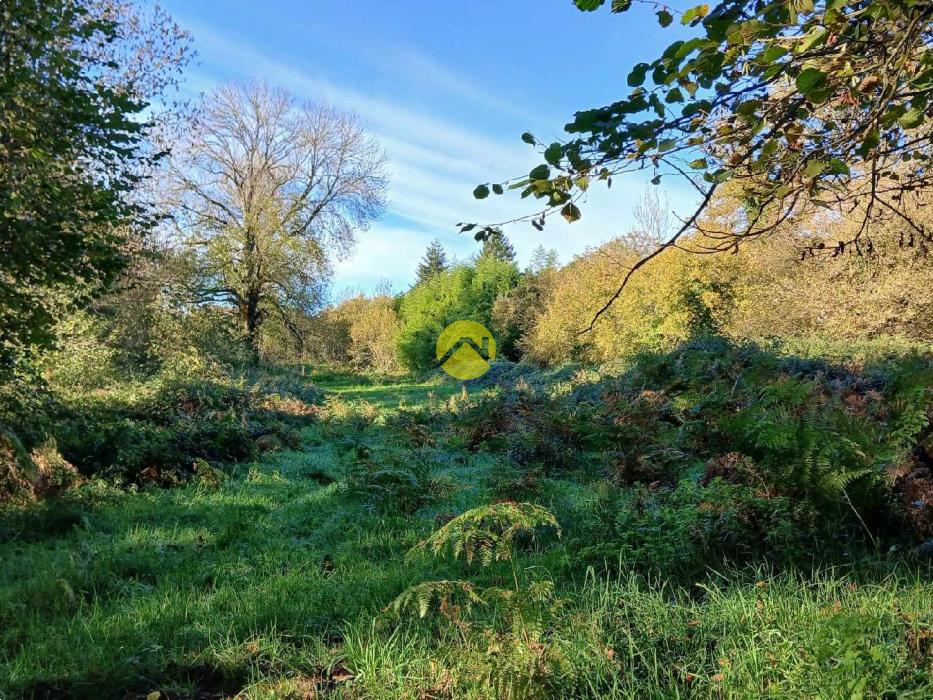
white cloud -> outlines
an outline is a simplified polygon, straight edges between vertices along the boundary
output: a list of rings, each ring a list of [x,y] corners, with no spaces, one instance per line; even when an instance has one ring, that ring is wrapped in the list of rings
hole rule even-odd
[[[498,222],[529,213],[539,207],[535,200],[522,200],[514,193],[477,202],[471,192],[478,183],[520,175],[539,161],[530,148],[513,139],[479,132],[469,124],[469,111],[443,116],[400,103],[399,98],[366,93],[252,48],[239,38],[224,36],[205,26],[190,26],[206,68],[195,73],[193,84],[200,91],[221,80],[262,78],[287,87],[302,98],[326,100],[339,107],[357,112],[386,149],[391,173],[390,210],[386,219],[362,234],[354,254],[335,265],[335,287],[372,289],[385,279],[401,290],[414,280],[416,266],[428,242],[438,237],[455,257],[466,257],[479,248],[468,234],[458,234],[454,225],[461,221]],[[544,233],[535,232],[528,224],[513,225],[507,232],[522,262],[527,261],[538,243],[557,250],[563,262],[586,249],[626,230],[630,225],[629,210],[644,186],[635,178],[619,178],[610,194],[595,186],[590,192],[582,220],[571,227],[558,217],[551,218]],[[396,64],[383,67],[390,75],[404,70],[409,80],[423,81],[425,87],[436,92],[441,105],[446,91],[477,105],[528,119],[506,101],[414,51],[399,51]]]
[[[540,121],[541,115],[531,113],[515,106],[512,100],[490,93],[469,79],[438,63],[418,52],[408,48],[401,48],[394,51],[399,68],[407,74],[418,76],[418,81],[434,87],[439,91],[450,93],[459,96],[476,105],[480,105],[517,118],[528,124]]]
[[[409,228],[383,225],[378,225],[363,233],[356,254],[350,258],[337,262],[334,267],[336,276],[335,287],[341,289],[346,287],[372,289],[382,282],[387,282],[397,290],[403,290],[414,276],[414,270],[425,246],[423,233]]]

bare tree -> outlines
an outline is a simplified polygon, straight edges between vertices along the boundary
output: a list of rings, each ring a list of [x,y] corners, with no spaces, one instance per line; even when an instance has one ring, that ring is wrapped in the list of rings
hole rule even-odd
[[[236,307],[244,338],[257,362],[259,358],[260,325],[271,314],[277,316],[302,346],[302,334],[295,318],[320,306],[333,260],[351,252],[357,232],[364,229],[384,211],[387,180],[384,154],[354,116],[323,104],[299,103],[287,91],[258,83],[222,87],[206,98],[193,119],[186,143],[177,148],[171,176],[175,229],[193,252],[198,282],[193,290],[195,302],[229,304]]]
[[[669,239],[677,228],[677,223],[671,210],[670,200],[666,193],[662,195],[657,187],[652,187],[645,190],[643,194],[635,203],[632,210],[634,225],[621,238],[630,249],[642,255],[646,254]]]

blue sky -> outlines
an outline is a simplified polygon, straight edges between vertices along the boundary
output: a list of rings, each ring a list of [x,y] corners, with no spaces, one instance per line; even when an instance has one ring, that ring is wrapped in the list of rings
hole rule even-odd
[[[495,222],[529,212],[534,203],[509,195],[477,202],[471,195],[474,185],[525,173],[539,161],[531,147],[521,143],[520,134],[528,129],[544,142],[559,136],[574,111],[605,104],[627,94],[626,74],[634,63],[651,60],[675,37],[676,27],[660,30],[650,7],[638,6],[622,16],[577,11],[570,0],[414,0],[337,2],[280,0],[163,0],[163,4],[193,35],[198,58],[188,72],[185,89],[197,93],[226,81],[259,78],[287,87],[301,99],[322,100],[356,112],[387,151],[391,176],[389,212],[360,236],[353,255],[336,263],[335,296],[349,288],[370,291],[384,281],[400,292],[412,283],[418,261],[429,241],[439,237],[452,257],[466,258],[479,248],[470,235],[457,233],[457,221]],[[523,265],[538,243],[557,250],[562,262],[630,228],[630,207],[648,185],[648,177],[615,182],[611,191],[591,189],[581,220],[571,226],[557,220],[540,233],[523,223],[506,229]],[[688,191],[671,189],[667,191],[677,211],[691,200]]]

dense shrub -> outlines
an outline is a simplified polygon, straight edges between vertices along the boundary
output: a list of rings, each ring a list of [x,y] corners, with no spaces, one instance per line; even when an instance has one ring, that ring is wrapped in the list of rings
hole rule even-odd
[[[816,539],[816,511],[805,503],[797,503],[784,496],[771,496],[751,486],[726,483],[718,478],[704,487],[690,479],[684,479],[673,488],[654,489],[641,485],[627,490],[606,485],[575,533],[580,554],[585,561],[657,571],[667,576],[690,578],[698,576],[708,567],[762,558],[790,562],[804,558],[810,552]]]
[[[345,472],[341,487],[349,494],[366,502],[374,509],[385,512],[413,513],[442,495],[450,485],[435,475],[435,465],[426,454],[413,454],[408,451],[375,447],[358,440],[350,444],[345,456]]]
[[[669,352],[640,355],[628,370],[598,374],[579,371],[542,380],[544,373],[518,367],[496,370],[504,388],[475,399],[458,414],[466,446],[499,453],[507,459],[513,473],[499,475],[493,490],[502,493],[526,491],[541,476],[567,469],[599,470],[615,488],[636,486],[659,492],[648,512],[657,513],[661,499],[674,499],[686,512],[708,498],[702,489],[728,489],[762,522],[797,523],[804,533],[813,512],[838,529],[877,537],[904,516],[891,489],[893,473],[903,473],[924,434],[931,405],[931,359],[918,356],[886,357],[858,368],[811,358],[802,358],[713,336],[692,341]],[[752,550],[750,543],[737,542],[722,551]],[[771,525],[756,536],[767,537]],[[914,478],[913,492],[922,487]]]
[[[199,458],[217,462],[234,462],[249,459],[254,453],[253,437],[248,427],[228,417],[193,421],[188,418],[171,420],[161,416],[154,422],[130,409],[101,406],[92,411],[79,409],[62,415],[59,422],[58,439],[63,455],[85,475],[97,474],[130,483],[158,483],[169,484],[182,479],[191,473],[194,462]]]
[[[9,501],[20,502],[28,499],[31,494],[33,483],[36,477],[36,469],[30,458],[29,454],[15,434],[5,429],[0,426],[0,503]]]
[[[350,360],[356,368],[373,370],[384,373],[396,372],[399,368],[396,353],[396,338],[399,331],[400,323],[396,312],[394,299],[386,294],[370,298],[361,295],[345,302],[342,306],[342,312],[347,315],[349,322],[349,335],[350,341],[348,351]]]
[[[57,466],[56,454],[82,474],[102,476],[126,484],[157,483],[167,485],[188,479],[194,472],[194,465],[199,459],[215,465],[249,460],[259,451],[299,447],[298,426],[313,420],[322,397],[321,391],[296,377],[260,375],[251,380],[237,380],[216,372],[210,376],[185,379],[172,375],[86,394],[76,392],[65,395],[50,393],[28,420],[13,426],[27,448],[39,448],[40,461]],[[39,481],[54,482],[63,474]]]
[[[574,360],[595,363],[631,357],[641,352],[669,350],[698,332],[716,331],[726,327],[734,310],[737,280],[735,266],[730,259],[697,257],[676,250],[654,261],[633,278],[625,293],[607,311],[589,333],[581,334],[614,291],[627,270],[640,256],[640,251],[628,238],[619,238],[581,256],[554,273],[533,328],[521,343],[528,357],[548,365]]]
[[[435,365],[435,348],[438,336],[445,327],[456,320],[467,319],[479,322],[488,327],[492,325],[492,309],[497,298],[515,286],[520,275],[514,263],[489,256],[482,256],[472,265],[462,265],[439,273],[413,288],[400,298],[398,312],[402,325],[398,337],[399,359],[406,368],[422,371]]]
[[[781,226],[769,237],[747,242],[729,255],[704,256],[690,253],[710,244],[698,234],[681,239],[681,247],[669,250],[643,267],[589,333],[581,334],[616,289],[631,265],[652,247],[637,239],[621,237],[580,255],[569,264],[555,271],[538,308],[533,327],[520,342],[526,356],[551,365],[569,360],[599,362],[631,357],[640,352],[669,350],[698,332],[716,331],[736,338],[761,341],[773,338],[790,339],[801,336],[862,342],[892,337],[929,344],[933,341],[933,294],[933,261],[927,244],[899,231],[878,231],[869,250],[800,261],[802,240],[815,247],[830,246],[855,235],[846,219],[829,217],[819,210]],[[709,211],[708,230],[729,230],[743,211],[738,197],[718,196]],[[921,201],[908,207],[929,227],[929,207]],[[501,304],[505,312],[510,306],[503,300]]]
[[[546,473],[569,469],[578,465],[580,454],[579,434],[573,429],[574,411],[564,411],[565,406],[552,404],[544,392],[533,390],[524,380],[519,380],[514,387],[481,399],[464,414],[462,421],[467,446],[473,448],[480,447],[505,454],[511,462],[525,468],[539,468]]]

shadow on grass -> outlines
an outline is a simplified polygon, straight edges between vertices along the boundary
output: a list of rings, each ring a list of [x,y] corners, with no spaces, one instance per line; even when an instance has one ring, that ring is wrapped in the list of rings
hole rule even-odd
[[[617,452],[651,449],[653,440],[689,439],[678,448],[678,480],[723,446],[711,446],[713,413],[694,410],[715,395],[730,411],[742,397],[742,382],[772,373],[820,382],[857,396],[883,386],[885,368],[870,371],[865,381],[843,367],[804,358],[768,358],[762,367],[717,343],[644,361],[632,381],[639,391],[680,393],[684,400],[648,403],[649,430],[623,404],[615,412],[570,414],[569,407],[602,406],[614,396],[630,400],[617,379],[559,377],[574,382],[565,405],[551,402],[534,368],[506,379],[487,416],[482,397],[467,412],[447,417],[441,401],[434,402],[424,421],[439,447],[418,447],[419,455],[437,461],[456,482],[451,496],[411,514],[380,512],[364,499],[351,497],[340,487],[351,454],[340,440],[364,438],[388,450],[414,450],[405,431],[393,423],[334,418],[327,426],[314,424],[304,430],[305,450],[270,453],[238,467],[234,477],[219,484],[125,492],[92,486],[74,496],[0,514],[0,679],[0,689],[16,697],[142,697],[158,689],[166,697],[218,697],[235,694],[258,678],[278,674],[313,673],[334,660],[342,629],[360,619],[373,618],[405,587],[430,579],[471,575],[466,569],[429,560],[406,561],[405,553],[447,516],[492,500],[494,488],[479,461],[506,462],[528,486],[528,499],[546,503],[558,516],[566,533],[543,549],[523,549],[522,561],[552,575],[561,594],[581,605],[568,615],[585,615],[587,600],[576,599],[589,562],[608,588],[627,567],[618,538],[633,532],[634,543],[664,542],[665,527],[676,524],[679,512],[656,495],[671,487],[639,481],[641,472],[613,472]],[[754,597],[763,576],[813,579],[827,571],[844,586],[897,588],[931,580],[930,564],[855,541],[828,543],[792,564],[753,554],[735,567],[677,577],[662,561],[643,560],[636,569],[647,591],[664,579],[658,598],[662,614],[675,587],[678,602],[705,604],[711,582]],[[430,393],[441,399],[460,392],[459,383],[361,383],[350,375],[310,376],[340,400],[365,400],[385,412],[401,404],[426,405]],[[540,442],[555,435],[559,423],[587,471],[549,463]],[[695,506],[714,514],[696,526],[714,525],[709,541],[702,541],[710,569],[721,566],[715,506],[705,492]],[[471,420],[488,420],[501,439],[469,444],[454,441]],[[604,522],[593,516],[603,488],[625,493],[639,489],[646,495],[619,501]],[[580,548],[602,542],[617,555],[584,563]],[[607,426],[616,432],[599,434],[608,441],[594,449],[585,442]],[[537,487],[526,477],[540,469]],[[624,519],[640,508],[642,520]],[[627,483],[606,485],[617,476]]]

